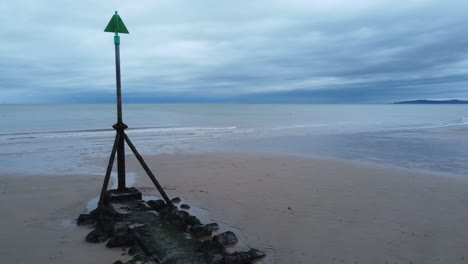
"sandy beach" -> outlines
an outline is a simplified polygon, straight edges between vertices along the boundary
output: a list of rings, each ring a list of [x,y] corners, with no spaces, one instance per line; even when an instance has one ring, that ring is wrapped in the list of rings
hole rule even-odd
[[[467,207],[468,179],[460,177],[425,174],[407,170],[359,164],[345,161],[309,159],[289,156],[274,156],[234,153],[209,153],[205,154],[168,154],[144,157],[170,196],[178,196],[189,201],[192,205],[209,209],[212,219],[239,228],[246,237],[249,245],[266,251],[270,255],[269,261],[276,263],[468,263],[468,214]],[[83,239],[89,229],[74,226],[73,219],[86,209],[86,202],[98,194],[102,178],[93,176],[62,176],[58,177],[1,175],[0,208],[5,213],[1,218],[0,243],[0,253],[7,263],[111,263],[126,256],[121,256],[123,251],[106,249],[103,244],[87,244]],[[137,174],[136,186],[147,195],[159,195],[133,157],[128,155],[128,170]]]
[[[0,175],[0,209],[2,213],[0,220],[0,254],[2,263],[20,264],[27,263],[112,263],[119,259],[126,259],[121,249],[107,249],[104,244],[92,244],[84,241],[85,236],[91,229],[84,227],[78,227],[75,220],[79,214],[85,211],[88,201],[98,194],[102,181],[100,177],[76,175],[58,176],[34,175]]]

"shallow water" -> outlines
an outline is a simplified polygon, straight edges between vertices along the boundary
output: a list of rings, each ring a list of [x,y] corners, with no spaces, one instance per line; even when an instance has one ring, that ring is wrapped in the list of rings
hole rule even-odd
[[[464,105],[124,105],[124,121],[130,128],[126,131],[142,154],[150,154],[220,150],[255,151],[326,157],[360,161],[453,174],[467,174],[468,135],[468,106]],[[2,125],[0,129],[0,173],[59,174],[102,174],[102,168],[93,166],[92,159],[109,157],[115,133],[111,127],[115,120],[115,105],[0,105],[0,118]]]

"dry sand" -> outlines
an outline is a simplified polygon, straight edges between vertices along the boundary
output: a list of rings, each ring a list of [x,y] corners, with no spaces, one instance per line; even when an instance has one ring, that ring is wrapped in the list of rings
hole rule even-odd
[[[343,161],[319,160],[291,157],[244,154],[211,153],[194,155],[178,154],[153,156],[145,158],[170,196],[179,196],[191,201],[192,205],[208,208],[212,217],[225,223],[240,228],[251,246],[266,250],[274,263],[425,263],[468,263],[468,178],[425,174],[410,171],[358,164]],[[89,244],[83,241],[88,229],[75,227],[73,219],[86,208],[87,200],[97,196],[103,177],[83,176],[43,177],[35,176],[0,175],[0,208],[2,212],[0,219],[0,254],[5,263],[110,263],[121,258],[122,251],[106,249],[103,244]],[[135,160],[129,155],[127,169],[138,173],[137,186],[148,195],[158,195]]]

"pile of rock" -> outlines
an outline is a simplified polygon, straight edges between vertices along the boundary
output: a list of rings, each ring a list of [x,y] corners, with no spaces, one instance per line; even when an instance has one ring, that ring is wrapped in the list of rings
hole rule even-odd
[[[106,247],[130,247],[128,254],[134,256],[128,263],[161,263],[165,263],[165,259],[160,259],[149,250],[152,246],[147,244],[154,240],[147,238],[154,236],[161,241],[168,238],[156,237],[162,232],[155,233],[151,226],[155,223],[150,221],[145,222],[141,217],[136,221],[131,221],[129,215],[135,215],[139,212],[147,212],[153,217],[156,210],[158,219],[181,234],[190,234],[193,240],[193,253],[184,256],[194,257],[194,261],[185,259],[178,262],[176,258],[171,257],[170,263],[202,263],[225,264],[242,264],[253,263],[266,255],[262,252],[253,248],[244,252],[229,253],[226,247],[237,244],[238,240],[234,232],[228,231],[213,236],[213,232],[219,231],[219,225],[216,223],[202,224],[200,220],[186,211],[168,205],[162,200],[152,200],[147,202],[140,200],[132,202],[130,206],[123,203],[101,206],[89,214],[81,214],[77,220],[78,225],[94,225],[95,229],[86,236],[86,241],[95,243],[106,242]],[[172,203],[180,203],[180,199],[174,198]],[[180,208],[189,209],[188,204]],[[181,251],[174,247],[173,251]],[[166,240],[165,244],[171,244]]]

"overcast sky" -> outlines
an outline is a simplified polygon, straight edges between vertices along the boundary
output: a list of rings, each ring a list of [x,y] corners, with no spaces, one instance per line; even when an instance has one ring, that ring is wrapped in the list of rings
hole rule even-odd
[[[17,0],[0,2],[0,103],[115,103],[115,74],[113,34],[102,32],[116,9],[131,33],[121,36],[122,85],[124,101],[130,103],[185,102],[308,103],[385,103],[402,100],[468,98],[468,0],[408,0],[404,1],[376,0],[307,0],[187,1],[170,0],[158,1],[96,1]]]

